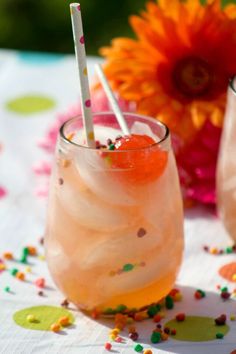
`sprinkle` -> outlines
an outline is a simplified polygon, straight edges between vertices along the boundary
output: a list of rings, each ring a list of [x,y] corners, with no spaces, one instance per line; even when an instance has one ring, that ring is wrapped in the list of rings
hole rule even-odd
[[[143,353],[144,354],[153,354],[152,350],[148,349],[145,349]]]
[[[115,338],[115,342],[121,343],[123,340],[122,338],[118,336],[118,337]]]
[[[70,164],[70,160],[62,159],[64,160],[61,160],[62,167],[66,168],[69,167]]]
[[[17,272],[16,277],[18,279],[22,281],[26,280],[25,279],[25,274],[22,272]]]
[[[231,294],[227,291],[222,291],[221,294],[221,298],[225,300],[228,300],[230,298]]]
[[[236,281],[236,274],[233,274],[232,279],[234,281]]]
[[[54,323],[50,326],[50,330],[56,333],[57,332],[59,332],[61,328],[59,324],[58,323]]]
[[[160,312],[160,307],[154,305],[149,307],[147,312],[150,318],[151,316],[151,318],[154,317],[158,312],[159,310]]]
[[[44,296],[44,295],[43,291],[38,291],[37,295],[38,293],[38,296]]]
[[[137,352],[142,352],[144,348],[143,347],[141,344],[138,344],[134,346],[134,350]]]
[[[29,315],[28,314],[26,318],[27,322],[33,323],[37,322],[37,320],[35,316],[36,315],[30,314]]]
[[[119,328],[115,328],[111,330],[110,333],[111,334],[118,335],[120,333],[120,329]]]
[[[66,136],[67,140],[71,141],[73,138],[75,134],[76,133],[72,132],[70,133]]]
[[[156,344],[154,343],[159,343],[161,340],[161,334],[158,332],[153,332],[150,339],[152,343]]]
[[[169,334],[170,332],[170,328],[169,327],[165,327],[164,329],[164,333]]]
[[[66,299],[65,299],[61,302],[61,306],[64,307],[68,307],[69,305],[69,301]]]
[[[27,273],[31,273],[32,269],[31,271],[31,266],[30,268],[29,266],[25,268],[25,272]]]
[[[9,286],[6,286],[4,289],[4,291],[10,293],[10,291],[11,291]]]
[[[113,143],[111,139],[109,137],[107,140],[107,146],[111,145]]]
[[[109,336],[110,340],[115,341],[115,340],[117,336],[114,334],[110,334]]]
[[[122,269],[125,273],[126,272],[133,270],[134,266],[133,264],[125,264]]]
[[[115,150],[115,145],[114,144],[110,144],[108,148],[110,150]]]
[[[142,237],[146,235],[147,231],[143,228],[142,227],[140,228],[139,229],[137,233],[137,236],[141,238]]]
[[[167,296],[165,299],[165,305],[167,309],[173,309],[174,305],[173,298],[171,296]]]
[[[6,270],[6,265],[4,263],[0,263],[0,272],[1,272],[5,270]]]
[[[45,256],[44,255],[40,255],[39,254],[38,259],[44,261],[45,260]]]
[[[186,316],[185,315],[184,313],[180,313],[175,316],[177,317],[175,317],[178,322],[180,322],[184,321]]]
[[[124,312],[127,308],[128,307],[122,304],[121,304],[117,306],[116,311],[120,313]]]
[[[224,338],[224,334],[219,332],[217,333],[216,334],[216,338],[219,339],[223,339]]]
[[[128,328],[128,332],[131,333],[135,333],[136,331],[136,327],[135,326],[131,326]]]
[[[16,268],[14,268],[10,270],[10,272],[12,276],[16,276],[16,274],[20,271]]]
[[[13,254],[10,252],[6,252],[3,254],[3,258],[8,259],[6,260],[10,260],[14,259]]]
[[[219,326],[224,325],[225,325],[226,321],[227,318],[225,314],[221,314],[220,316],[215,319],[215,324]]]
[[[36,278],[35,285],[40,288],[44,288],[45,286],[45,279],[43,278],[38,278],[37,280]]]
[[[153,321],[157,323],[161,321],[162,317],[158,314],[157,314],[153,317]]]
[[[106,344],[105,342],[104,348],[109,351],[110,351],[112,347],[111,343],[107,342]]]
[[[170,335],[171,334],[172,335],[176,335],[177,332],[176,329],[171,329]]]
[[[59,185],[63,185],[64,181],[63,178],[59,178],[58,181]]]
[[[44,245],[44,237],[40,237],[39,242],[41,245]]]
[[[163,332],[161,334],[161,339],[164,341],[168,340],[169,337],[167,333]]]
[[[131,332],[133,333],[129,333],[129,338],[134,341],[138,340],[139,336],[140,335],[136,332]]]
[[[206,293],[200,289],[197,289],[194,294],[194,297],[199,300],[200,299],[204,298],[206,295]]]
[[[230,315],[230,319],[231,321],[235,321],[235,317],[236,319],[235,315],[231,314],[233,315]]]
[[[62,317],[58,320],[58,322],[59,324],[64,327],[69,325],[70,323],[70,318],[68,316],[64,316]]]

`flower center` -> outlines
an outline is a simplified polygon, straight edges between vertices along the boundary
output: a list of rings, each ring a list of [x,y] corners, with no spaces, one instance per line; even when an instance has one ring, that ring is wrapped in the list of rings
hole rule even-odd
[[[197,57],[188,57],[179,61],[175,67],[173,73],[173,80],[178,90],[186,96],[191,97],[201,96],[207,93],[211,87],[212,83],[212,79],[213,77],[211,69],[208,63],[202,59]]]

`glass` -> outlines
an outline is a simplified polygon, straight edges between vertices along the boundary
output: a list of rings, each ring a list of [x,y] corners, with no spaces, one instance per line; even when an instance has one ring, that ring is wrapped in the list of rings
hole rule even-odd
[[[222,132],[220,148],[217,170],[217,201],[219,214],[223,222],[226,229],[233,240],[236,241],[236,77],[230,81],[230,84],[228,90],[226,111],[224,121],[223,132]]]
[[[156,143],[144,148],[128,150],[113,150],[93,149],[83,146],[82,117],[71,119],[62,126],[58,140],[55,163],[51,183],[49,199],[47,227],[45,244],[47,261],[52,276],[56,284],[69,300],[88,313],[95,311],[105,314],[110,314],[123,310],[134,310],[156,302],[168,294],[174,284],[181,261],[183,248],[183,218],[182,201],[174,156],[171,148],[169,132],[167,127],[154,119],[126,112],[125,117],[131,133],[148,135],[154,138]],[[113,113],[94,114],[95,137],[103,144],[110,138],[114,141],[121,132]]]

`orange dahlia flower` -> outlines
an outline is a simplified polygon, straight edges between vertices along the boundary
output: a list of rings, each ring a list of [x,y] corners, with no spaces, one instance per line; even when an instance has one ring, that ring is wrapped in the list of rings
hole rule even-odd
[[[183,2],[178,0],[159,0],[158,4],[154,2],[147,3],[146,10],[142,12],[140,16],[130,16],[130,23],[137,37],[136,39],[122,38],[114,39],[110,47],[101,48],[101,54],[106,57],[105,72],[114,89],[126,100],[136,102],[137,112],[156,117],[168,125],[170,129],[185,141],[192,140],[193,136],[201,129],[208,119],[215,126],[222,126],[228,80],[236,71],[236,5],[232,4],[222,10],[220,0],[208,0],[205,6],[201,5],[199,0],[187,0]]]
[[[174,146],[181,178],[184,189],[184,196],[205,203],[215,203],[215,171],[221,130],[226,102],[226,93],[229,78],[236,73],[236,5],[232,4],[222,8],[220,0],[207,0],[204,6],[197,0],[158,0],[158,4],[154,1],[147,2],[146,9],[140,16],[130,16],[130,23],[137,39],[121,38],[113,39],[110,47],[101,48],[101,54],[106,58],[104,69],[107,77],[119,97],[135,104],[137,112],[157,118],[168,125],[177,141],[177,148]]]

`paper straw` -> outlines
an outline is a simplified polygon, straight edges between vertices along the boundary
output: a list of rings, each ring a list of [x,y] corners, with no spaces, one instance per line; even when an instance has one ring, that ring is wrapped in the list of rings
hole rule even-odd
[[[124,135],[130,135],[130,132],[126,122],[123,114],[114,95],[110,86],[107,80],[100,64],[96,64],[95,67],[97,73],[100,81],[102,85],[110,104],[112,109],[116,116],[117,120]]]
[[[82,20],[81,13],[81,7],[79,3],[71,3],[70,6],[71,17],[73,34],[75,48],[75,52],[78,69],[79,73],[80,93],[83,122],[86,140],[87,146],[91,147],[95,147],[94,129],[93,125],[92,116],[91,103],[89,85],[88,79],[86,59],[85,44],[83,32]]]

